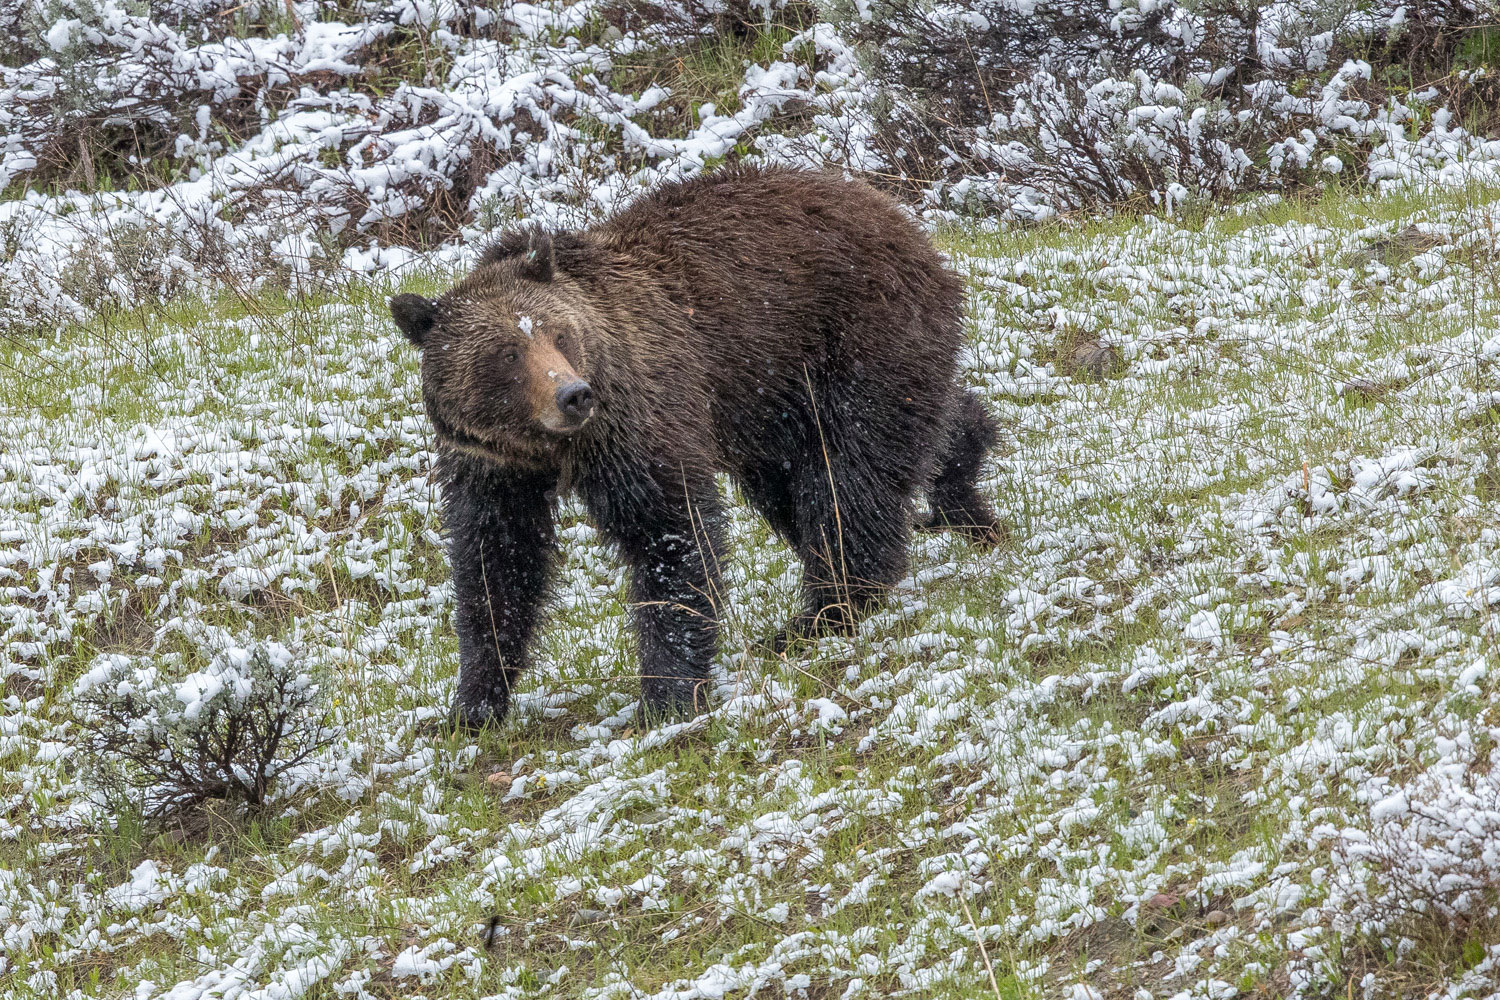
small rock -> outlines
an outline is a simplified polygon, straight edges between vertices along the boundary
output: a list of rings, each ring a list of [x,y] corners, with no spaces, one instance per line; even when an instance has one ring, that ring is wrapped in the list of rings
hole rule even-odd
[[[1373,398],[1383,395],[1384,387],[1377,381],[1370,379],[1356,377],[1342,384],[1340,390],[1342,395]]]
[[[1156,910],[1161,910],[1168,909],[1176,905],[1179,901],[1179,897],[1172,894],[1158,892],[1144,902],[1145,909]]]
[[[185,842],[189,839],[189,834],[181,825],[165,829],[156,839],[159,841],[163,841],[171,845],[179,845]]]
[[[1205,925],[1211,928],[1222,926],[1227,923],[1229,919],[1229,915],[1224,911],[1220,909],[1216,909],[1208,911],[1204,918]]]
[[[1415,224],[1411,224],[1394,235],[1377,237],[1373,239],[1355,255],[1358,260],[1368,263],[1380,263],[1392,264],[1403,263],[1417,254],[1441,245],[1445,242],[1442,238],[1422,231]]]
[[[1072,353],[1071,360],[1075,371],[1098,379],[1104,377],[1116,368],[1118,361],[1117,355],[1113,348],[1093,342],[1078,345]]]
[[[606,43],[619,41],[623,36],[621,29],[613,25],[608,25],[601,33],[600,39]]]
[[[1416,224],[1412,223],[1394,237],[1394,242],[1399,245],[1414,252],[1424,251],[1443,244],[1445,240],[1441,237],[1433,234],[1422,232]]]
[[[513,777],[507,772],[500,771],[489,774],[486,778],[486,782],[492,786],[499,788],[507,787],[512,783]]]
[[[611,915],[608,911],[584,908],[576,911],[569,919],[569,926],[576,926],[583,924],[603,922],[609,919]]]

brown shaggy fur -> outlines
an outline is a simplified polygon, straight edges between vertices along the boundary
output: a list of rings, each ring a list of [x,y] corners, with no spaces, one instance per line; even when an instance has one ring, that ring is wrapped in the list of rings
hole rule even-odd
[[[661,188],[597,227],[579,233],[511,233],[485,253],[472,274],[435,302],[404,294],[391,302],[398,325],[423,348],[423,396],[442,448],[445,523],[451,538],[462,664],[455,715],[474,726],[504,716],[511,686],[525,663],[555,559],[552,510],[558,489],[573,488],[627,563],[642,663],[644,710],[667,714],[696,706],[716,644],[722,502],[714,475],[725,472],[804,561],[805,607],[790,629],[851,628],[857,615],[905,572],[914,496],[926,489],[934,522],[992,538],[997,516],[973,483],[996,431],[977,399],[956,385],[962,287],[923,234],[885,195],[825,173],[737,169]]]

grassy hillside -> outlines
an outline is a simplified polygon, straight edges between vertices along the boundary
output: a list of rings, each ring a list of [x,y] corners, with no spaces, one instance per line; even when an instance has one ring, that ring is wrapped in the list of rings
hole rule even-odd
[[[1182,997],[1483,995],[1500,986],[1496,782],[1500,487],[1500,191],[1263,203],[1208,218],[1128,220],[940,237],[971,281],[969,374],[1005,428],[986,481],[1011,527],[1004,546],[984,553],[947,534],[917,537],[911,577],[853,641],[828,639],[776,658],[760,644],[795,608],[798,566],[761,523],[736,506],[725,641],[709,715],[648,733],[632,728],[637,684],[616,563],[570,506],[557,611],[507,727],[476,739],[440,731],[457,655],[414,362],[382,311],[389,288],[355,287],[335,297],[238,299],[129,311],[51,337],[0,342],[0,996],[172,997]],[[155,668],[169,685],[233,649],[282,651],[317,681],[316,712],[338,734],[331,746],[282,777],[262,810],[217,801],[153,822],[79,746],[79,679],[103,669]],[[402,286],[434,291],[438,274]]]

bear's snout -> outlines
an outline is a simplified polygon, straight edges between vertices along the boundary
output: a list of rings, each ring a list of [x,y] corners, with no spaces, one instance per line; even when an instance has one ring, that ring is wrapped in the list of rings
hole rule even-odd
[[[575,428],[581,426],[592,416],[594,408],[594,399],[592,390],[588,383],[581,380],[572,380],[564,384],[557,389],[555,397],[558,410]]]

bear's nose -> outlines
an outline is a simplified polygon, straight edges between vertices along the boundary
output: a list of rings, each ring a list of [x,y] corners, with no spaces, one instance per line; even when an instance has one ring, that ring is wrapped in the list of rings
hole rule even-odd
[[[581,422],[591,416],[594,404],[591,388],[586,382],[575,380],[562,385],[556,392],[556,403],[562,413],[575,421]]]

